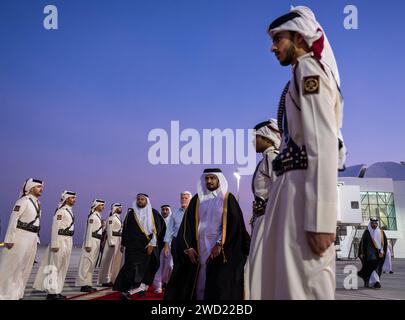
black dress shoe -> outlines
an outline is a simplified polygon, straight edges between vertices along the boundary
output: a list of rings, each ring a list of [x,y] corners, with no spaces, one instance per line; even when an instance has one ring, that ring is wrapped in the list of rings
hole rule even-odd
[[[394,272],[393,271],[389,271],[389,274],[393,274]]]
[[[381,286],[380,282],[376,282],[373,287],[374,288],[378,289],[382,287]]]
[[[89,293],[97,291],[98,290],[90,286],[82,286],[80,291],[83,292]]]
[[[58,300],[58,295],[56,294],[47,294],[46,299],[47,300]]]
[[[121,300],[131,300],[131,294],[127,291],[123,292],[121,292]]]
[[[60,300],[66,300],[67,298],[67,297],[61,294],[57,294],[57,299]]]
[[[113,283],[111,282],[107,282],[109,283],[104,283],[103,282],[102,287],[113,287]]]
[[[142,298],[143,297],[145,296],[146,292],[145,291],[141,291],[138,293],[138,297]]]

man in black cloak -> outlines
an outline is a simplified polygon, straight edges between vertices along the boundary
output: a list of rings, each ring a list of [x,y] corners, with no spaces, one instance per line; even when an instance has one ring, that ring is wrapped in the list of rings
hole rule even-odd
[[[141,193],[137,195],[136,203],[134,203],[133,208],[129,208],[123,224],[122,237],[122,245],[125,249],[125,262],[118,275],[114,284],[113,289],[121,292],[123,299],[131,299],[132,295],[139,292],[140,296],[144,295],[148,288],[152,283],[160,264],[160,252],[164,245],[163,240],[165,234],[166,228],[164,220],[157,210],[153,209],[150,202],[149,197],[145,194]]]
[[[166,290],[165,299],[170,300],[242,300],[244,296],[244,266],[249,252],[250,238],[246,230],[242,212],[233,194],[227,192],[228,184],[220,169],[205,169],[198,184],[198,194],[193,197],[186,211],[178,233],[176,244],[176,249],[178,253],[178,261]]]
[[[380,279],[387,249],[387,239],[385,233],[378,226],[378,219],[370,218],[370,222],[367,229],[364,232],[361,241],[360,240],[358,255],[362,263],[362,268],[357,275],[363,279],[365,288],[370,286],[368,285],[373,285],[374,288],[381,288]]]

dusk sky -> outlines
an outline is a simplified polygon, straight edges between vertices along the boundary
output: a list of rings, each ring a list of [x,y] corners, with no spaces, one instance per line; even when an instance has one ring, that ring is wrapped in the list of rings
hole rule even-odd
[[[9,216],[25,179],[31,177],[45,180],[45,190],[41,200],[43,208],[41,244],[49,243],[51,220],[61,192],[66,189],[77,191],[75,243],[80,245],[91,202],[94,197],[106,199],[108,209],[112,202],[122,202],[127,209],[138,192],[148,193],[155,208],[167,203],[176,209],[179,205],[179,193],[184,190],[196,191],[196,183],[205,167],[221,167],[228,179],[230,191],[236,194],[236,180],[232,174],[239,164],[183,165],[151,165],[147,153],[153,143],[148,141],[148,133],[156,128],[170,129],[170,121],[180,121],[180,129],[249,129],[259,122],[276,116],[278,101],[282,90],[291,75],[289,67],[281,67],[270,51],[271,42],[266,32],[271,21],[289,10],[290,5],[306,5],[312,8],[331,42],[339,66],[345,105],[343,134],[349,151],[347,165],[362,163],[370,165],[379,161],[404,161],[405,69],[403,34],[405,27],[405,1],[378,1],[184,0],[0,0],[0,142],[1,156],[0,209],[1,227],[0,242],[4,238]],[[251,214],[251,176],[243,176],[241,180],[240,201],[247,222]],[[46,30],[43,26],[44,6],[54,4],[58,10],[58,30]],[[348,3],[358,8],[358,30],[346,30],[343,25],[345,15],[343,10]],[[252,143],[246,131],[245,143]]]

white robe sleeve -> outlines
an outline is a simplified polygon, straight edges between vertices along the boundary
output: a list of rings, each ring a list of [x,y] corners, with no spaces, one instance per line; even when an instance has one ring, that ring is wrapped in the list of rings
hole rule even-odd
[[[93,215],[90,215],[90,216],[87,221],[87,229],[85,237],[85,247],[91,247],[92,242],[92,238],[93,226],[95,222],[95,219]]]
[[[113,234],[113,226],[114,222],[112,217],[111,216],[108,220],[108,223],[106,228],[107,236],[107,240],[108,246],[112,246],[116,244],[115,243],[114,238],[112,232]]]
[[[51,235],[51,248],[59,248],[58,233],[58,232],[61,227],[60,227],[63,217],[63,212],[60,210],[58,210],[55,214],[53,218],[52,230]]]
[[[336,233],[337,206],[337,182],[338,160],[338,141],[335,110],[337,88],[333,86],[327,75],[317,63],[314,59],[306,59],[301,62],[297,68],[297,81],[299,81],[302,130],[304,138],[304,142],[308,156],[308,168],[306,172],[305,186],[304,190],[305,194],[305,230],[318,233]],[[318,92],[311,93],[305,92],[305,80],[312,79],[318,79],[319,85]]]
[[[173,232],[174,226],[174,214],[172,214],[169,219],[166,230],[164,240],[164,242],[168,243],[170,246],[173,237],[174,231]]]
[[[9,222],[4,242],[7,243],[14,243],[17,226],[17,223],[22,213],[23,213],[27,206],[27,200],[24,198],[20,198],[22,199],[17,200],[13,208],[13,210],[10,216]]]

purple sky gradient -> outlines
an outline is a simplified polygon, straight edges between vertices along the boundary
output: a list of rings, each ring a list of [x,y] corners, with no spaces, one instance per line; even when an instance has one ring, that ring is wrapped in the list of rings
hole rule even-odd
[[[279,97],[291,71],[280,66],[269,50],[270,42],[265,30],[271,21],[288,10],[291,1],[196,0],[150,1],[53,0],[59,11],[59,30],[47,31],[42,26],[44,8],[48,1],[3,0],[0,4],[0,66],[1,172],[0,195],[1,241],[4,236],[10,212],[25,179],[31,177],[45,180],[41,242],[46,245],[50,239],[50,223],[61,192],[67,188],[79,193],[75,214],[77,218],[75,242],[79,244],[82,240],[85,221],[92,198],[101,197],[109,203],[122,202],[127,208],[138,192],[148,193],[155,208],[166,202],[177,208],[179,192],[187,189],[193,192],[203,168],[217,165],[170,165],[152,166],[147,159],[148,149],[152,144],[147,139],[150,129],[169,128],[171,120],[178,120],[182,129],[224,128],[251,128],[257,123],[276,115]],[[404,161],[404,139],[405,63],[400,54],[404,48],[402,32],[405,28],[403,1],[386,1],[382,3],[367,1],[350,1],[359,9],[359,30],[343,29],[343,9],[347,1],[313,1],[295,2],[310,6],[327,32],[339,64],[345,101],[344,135],[349,152],[348,165],[381,161]],[[241,179],[241,205],[247,219],[250,215],[250,176]],[[236,181],[232,174],[238,165],[222,165],[232,192],[236,193]]]

